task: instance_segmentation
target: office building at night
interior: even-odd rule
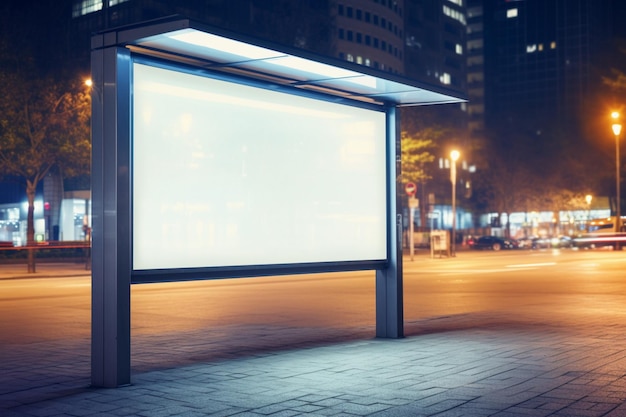
[[[485,48],[486,114],[491,122],[503,119],[523,121],[539,130],[547,121],[560,120],[569,120],[584,113],[588,97],[593,87],[594,77],[593,66],[599,55],[609,43],[611,35],[611,2],[607,0],[527,0],[521,1],[499,0],[485,0],[484,5],[485,33]]]

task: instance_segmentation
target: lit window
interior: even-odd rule
[[[443,73],[439,78],[440,82],[443,84],[447,85],[451,84],[451,78],[450,74],[446,73]]]
[[[554,41],[552,41],[550,45],[551,50],[552,49],[556,49],[556,42]]]
[[[356,61],[356,63],[362,65],[363,63],[363,58],[361,56],[357,56]]]
[[[537,48],[537,45],[535,44],[531,44],[533,45],[527,45],[526,50],[527,53],[532,53],[536,52]]]
[[[455,49],[457,54],[462,55],[463,53],[463,49],[462,45],[458,44],[457,43]]]
[[[103,0],[84,0],[73,3],[72,17],[74,18],[86,15],[92,13],[97,12],[102,10],[103,6]],[[108,0],[108,6],[110,7],[115,6],[122,3],[128,2],[130,0]]]
[[[538,50],[541,51],[543,51],[543,44],[539,44],[538,46]]]
[[[516,8],[512,8],[514,9],[508,9],[507,12],[507,18],[514,18],[518,16],[518,9]]]
[[[346,60],[350,62],[354,62],[354,56],[351,54],[347,54],[347,56]]]
[[[443,7],[443,14],[453,19],[458,21],[464,25],[466,25],[466,21],[465,16],[464,14],[445,5]]]
[[[369,67],[370,65],[371,67],[371,60],[367,58],[366,58],[364,62],[365,62],[365,65]]]
[[[450,1],[452,3],[456,4],[460,6],[463,6],[463,0],[447,0]]]
[[[77,17],[81,16],[101,10],[103,6],[102,0],[82,0],[82,1],[74,3],[72,16]]]

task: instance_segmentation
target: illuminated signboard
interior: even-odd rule
[[[386,114],[381,109],[347,105],[268,89],[136,62],[133,66],[132,110],[133,114],[132,139],[132,264],[135,271],[163,270],[183,268],[222,268],[251,266],[307,264],[323,262],[385,261],[387,256],[387,215]]]

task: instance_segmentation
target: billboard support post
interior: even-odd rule
[[[92,193],[93,197],[92,214],[93,235],[92,246],[92,324],[91,375],[92,385],[103,387],[116,387],[130,384],[130,259],[129,166],[130,162],[129,141],[130,100],[129,91],[130,52],[126,48],[109,47],[93,50],[92,55]]]
[[[388,209],[390,214],[388,218],[389,242],[389,261],[387,267],[376,271],[376,337],[385,338],[404,338],[403,319],[403,294],[402,271],[402,215],[398,212],[399,202],[396,179],[400,172],[401,144],[399,131],[399,112],[397,108],[391,108],[388,112],[387,151],[389,168],[388,183]]]

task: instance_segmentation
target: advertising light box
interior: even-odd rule
[[[134,271],[165,270],[185,268],[219,268],[363,261],[384,261],[387,256],[387,218],[386,115],[384,111],[348,105],[139,63],[133,63],[132,97],[132,266]]]

